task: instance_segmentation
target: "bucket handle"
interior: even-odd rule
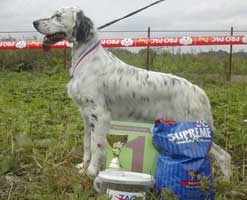
[[[94,179],[93,186],[94,184],[94,189],[99,193],[101,193],[101,189],[102,181],[99,177],[97,177]]]

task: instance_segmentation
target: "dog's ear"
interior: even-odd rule
[[[76,15],[76,22],[75,27],[73,32],[73,36],[76,40],[77,42],[81,42],[83,43],[90,40],[93,34],[93,24],[91,20],[88,17],[84,16],[83,12],[82,11],[78,11]]]

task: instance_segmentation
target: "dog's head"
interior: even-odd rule
[[[89,18],[84,15],[83,11],[76,7],[71,7],[67,8],[62,8],[56,11],[51,17],[47,18],[40,19],[33,22],[34,27],[41,33],[45,35],[44,41],[43,42],[43,47],[48,48],[53,44],[62,40],[66,39],[71,42],[76,43],[84,43],[90,40],[94,35],[93,23]]]

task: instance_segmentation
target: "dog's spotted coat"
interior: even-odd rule
[[[68,85],[68,94],[78,106],[82,117],[84,121],[85,130],[84,137],[84,152],[83,163],[78,166],[90,175],[96,175],[101,168],[106,155],[106,135],[110,128],[110,121],[115,120],[151,122],[158,118],[162,118],[172,120],[198,120],[202,119],[207,121],[209,125],[213,128],[213,120],[209,101],[206,95],[202,89],[182,78],[169,74],[149,71],[131,66],[125,63],[97,44],[99,40],[97,34],[90,19],[86,17],[80,9],[75,7],[59,9],[51,18],[42,19],[34,22],[36,29],[40,32],[47,35],[48,41],[52,42],[50,35],[57,33],[64,33],[67,39],[74,44],[72,54],[72,65],[70,72],[72,77]],[[219,159],[221,154],[228,156],[228,163],[230,163],[230,156],[218,146],[214,144],[211,149],[211,153],[218,158],[224,173],[229,166],[222,165],[223,160]],[[76,66],[81,55],[90,50],[90,52]],[[94,49],[89,49],[94,45]]]

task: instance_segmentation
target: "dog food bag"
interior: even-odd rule
[[[156,120],[153,130],[153,143],[159,154],[158,157],[155,176],[156,182],[156,188],[158,193],[162,198],[167,199],[192,200],[214,200],[214,192],[211,163],[208,154],[213,141],[213,132],[209,127],[205,121],[188,121],[182,122],[170,121]]]

